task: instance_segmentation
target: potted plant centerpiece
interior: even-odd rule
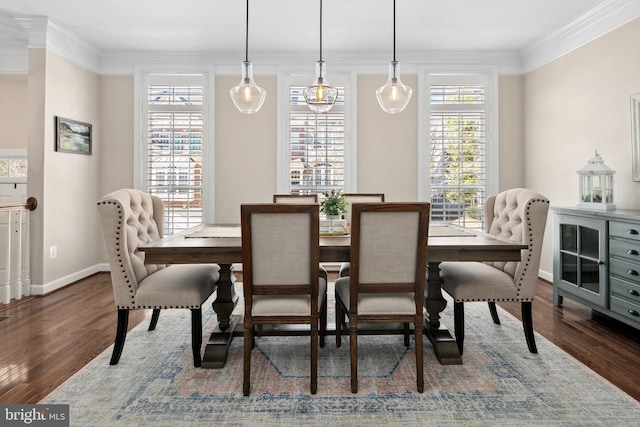
[[[321,203],[320,207],[322,212],[326,215],[327,219],[340,219],[343,214],[347,212],[347,202],[345,197],[343,193],[333,190],[329,193],[324,193],[324,198]]]
[[[342,219],[342,215],[347,212],[347,202],[343,193],[332,190],[331,192],[323,194],[324,198],[321,202],[320,207],[321,211],[326,215],[326,220],[320,220],[320,229],[321,235],[342,235],[347,234],[347,227],[346,220]]]

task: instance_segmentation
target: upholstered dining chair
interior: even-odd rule
[[[191,313],[192,345],[194,366],[201,367],[202,321],[202,305],[216,289],[216,283],[219,277],[219,267],[214,264],[172,265],[145,264],[145,254],[139,247],[163,237],[163,205],[160,198],[138,190],[130,189],[121,189],[106,195],[97,203],[111,273],[111,277],[118,317],[115,342],[110,364],[114,365],[118,363],[122,353],[126,337],[130,310],[143,309],[153,309],[153,316],[148,330],[155,329],[161,309],[190,309]]]
[[[260,324],[310,324],[310,351],[311,355],[310,390],[314,395],[317,389],[318,345],[323,346],[326,332],[327,314],[326,280],[319,276],[319,206],[315,204],[242,204],[241,212],[243,279],[244,295],[244,359],[243,392],[245,396],[250,394],[251,362],[251,351],[254,344],[254,326]]]
[[[351,392],[358,393],[358,324],[363,323],[404,323],[405,345],[409,346],[409,324],[414,323],[416,360],[416,380],[418,392],[424,392],[423,359],[423,298],[426,280],[427,245],[430,203],[366,203],[353,205],[350,258],[351,262],[351,276],[336,279],[335,285],[336,318],[340,320],[345,312],[349,320],[351,380]],[[341,326],[336,324],[336,345],[341,347]]]
[[[273,194],[273,203],[290,204],[311,204],[318,203],[318,194],[299,194],[301,195],[293,194]]]
[[[522,256],[520,262],[444,262],[440,264],[440,274],[443,281],[442,287],[454,299],[454,321],[455,337],[460,354],[463,354],[464,330],[464,303],[473,302],[488,302],[491,315],[495,324],[500,324],[495,302],[502,301],[516,301],[521,303],[522,319],[526,342],[531,353],[537,353],[532,320],[532,303],[535,297],[541,252],[549,205],[548,198],[530,189],[514,188],[487,198],[485,204],[485,230],[490,234],[511,240],[527,244],[528,248],[522,251]]]
[[[352,209],[352,205],[355,203],[364,203],[383,202],[385,201],[385,197],[383,193],[345,193],[344,195],[347,202],[347,211],[344,215],[344,218],[347,222],[347,226],[351,227]],[[349,276],[350,272],[350,264],[347,262],[342,262],[340,268],[339,273],[339,277]]]

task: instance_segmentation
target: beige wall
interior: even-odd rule
[[[101,252],[97,243],[100,239],[95,205],[99,192],[100,137],[99,102],[99,76],[78,66],[48,50],[40,49],[30,49],[29,97],[29,179],[28,192],[40,201],[37,214],[32,216],[32,285],[56,287],[56,283],[64,284],[64,278],[85,270],[101,262]],[[54,148],[55,131],[54,126],[55,115],[93,124],[93,155],[86,155],[56,152]],[[57,258],[49,259],[49,247],[57,245]],[[40,289],[46,292],[53,289]]]
[[[578,188],[577,170],[584,166],[597,149],[608,166],[616,171],[614,178],[615,203],[618,208],[640,209],[640,183],[632,182],[631,165],[630,95],[640,92],[640,19],[637,19],[525,76],[525,146],[524,157],[526,186],[540,191],[550,198],[552,206],[575,206],[577,202]],[[552,273],[553,222],[550,214],[545,240],[541,269]]]
[[[246,202],[272,202],[272,196],[277,190],[276,178],[277,110],[276,76],[261,76],[256,78],[260,85],[266,89],[267,95],[261,110],[254,115],[246,115],[239,112],[234,105],[229,95],[229,90],[238,84],[238,76],[217,76],[215,87],[215,219],[217,223],[240,223],[240,204]]]
[[[0,128],[2,131],[0,134],[0,149],[23,150],[27,150],[27,91],[28,75],[0,75]]]
[[[98,148],[101,160],[99,167],[99,187],[101,196],[121,188],[133,188],[133,162],[134,120],[134,81],[133,76],[104,76],[100,78],[99,95],[100,121],[100,144]]]
[[[386,82],[387,76],[383,75],[371,76],[358,76],[357,123],[358,138],[357,143],[357,192],[384,193],[386,201],[407,201],[416,200],[418,196],[418,83],[417,75],[402,75],[403,83],[413,88],[412,98],[403,112],[396,114],[387,114],[380,108],[375,95],[376,90]]]
[[[524,157],[524,76],[515,75],[499,76],[499,135],[499,181],[498,190],[502,191],[511,188],[524,186],[524,173],[526,165]]]

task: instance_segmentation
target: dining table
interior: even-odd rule
[[[242,262],[241,230],[239,224],[203,224],[141,246],[147,264],[177,264],[214,263],[220,266],[216,295],[212,305],[218,321],[205,347],[202,363],[202,368],[224,368],[229,348],[234,336],[242,336],[242,315],[232,313],[240,300],[235,287],[234,265]],[[462,364],[462,358],[452,334],[440,320],[447,303],[442,293],[442,283],[439,266],[441,262],[454,261],[520,261],[521,252],[527,245],[478,231],[449,224],[431,224],[429,230],[427,255],[425,308],[426,314],[424,333],[432,344],[435,355],[442,365]],[[320,236],[320,263],[350,262],[350,234]]]

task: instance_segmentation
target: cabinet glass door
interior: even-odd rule
[[[555,273],[560,280],[556,280],[556,286],[567,292],[604,307],[606,306],[606,229],[606,221],[580,217],[559,215],[557,225],[559,244],[559,252],[556,259],[556,269]]]

